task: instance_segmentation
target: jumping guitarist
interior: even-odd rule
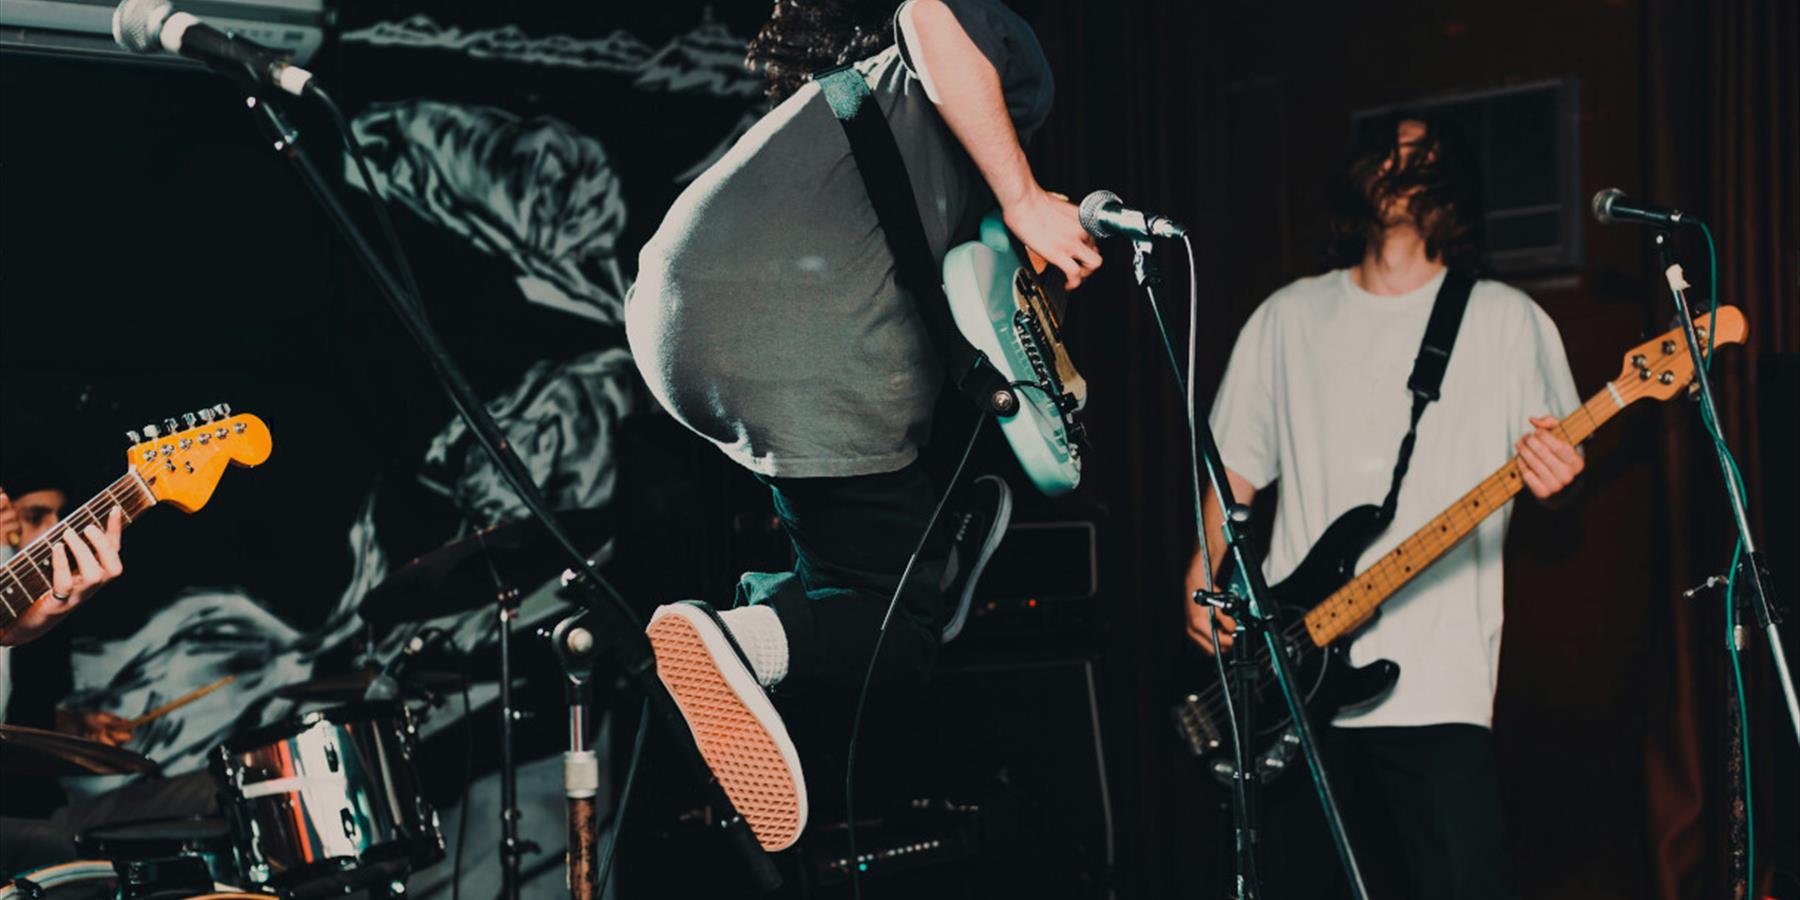
[[[1494,280],[1468,281],[1477,267],[1481,242],[1480,175],[1466,145],[1430,117],[1400,116],[1365,132],[1332,190],[1331,272],[1293,282],[1255,310],[1237,340],[1211,414],[1236,502],[1247,505],[1258,490],[1281,483],[1265,572],[1272,584],[1289,575],[1338,516],[1354,506],[1377,503],[1395,487],[1388,526],[1362,558],[1377,559],[1516,453],[1527,490],[1541,502],[1563,492],[1584,468],[1582,455],[1548,429],[1579,403],[1557,327],[1528,296]],[[1487,518],[1473,534],[1400,591],[1351,647],[1356,664],[1386,658],[1400,664],[1399,682],[1381,702],[1340,715],[1320,732],[1374,896],[1465,898],[1518,896],[1504,847],[1500,799],[1490,732],[1502,623],[1502,547],[1507,515]],[[1292,778],[1269,788],[1261,831],[1260,873],[1268,899],[1331,897],[1344,890],[1323,824],[1304,779]],[[1435,402],[1423,403],[1409,464],[1395,464],[1415,408],[1410,377],[1435,306],[1455,299],[1459,282],[1468,296]],[[1232,647],[1234,623],[1223,617],[1216,637],[1206,609],[1189,603],[1187,632],[1204,650]],[[1204,509],[1211,560],[1222,558],[1218,499],[1209,495]],[[1202,557],[1196,553],[1187,578],[1190,593],[1203,583]],[[1370,823],[1387,820],[1398,834],[1370,835]],[[1379,848],[1398,843],[1399,851],[1379,860]]]
[[[781,849],[796,840],[807,818],[806,784],[793,741],[766,692],[832,694],[847,737],[851,705],[899,577],[934,508],[938,490],[916,460],[943,377],[914,298],[896,284],[896,263],[843,128],[811,73],[853,61],[904,160],[930,252],[938,259],[996,205],[1018,239],[1077,283],[1101,263],[1073,205],[1039,187],[1021,147],[1050,111],[1052,75],[1031,28],[999,0],[780,0],[750,47],[749,64],[769,76],[772,109],[682,193],[641,253],[638,279],[626,302],[626,328],[633,355],[652,393],[671,414],[766,483],[799,561],[794,572],[745,575],[734,608],[719,614],[698,603],[661,606],[648,626],[660,674],[690,724],[700,751],[765,848]],[[941,544],[928,548],[890,625],[877,678],[903,683],[920,681],[936,654],[949,555]]]

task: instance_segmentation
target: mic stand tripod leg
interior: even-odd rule
[[[1241,626],[1255,626],[1267,648],[1271,671],[1279,688],[1305,758],[1353,900],[1367,900],[1368,894],[1304,705],[1304,699],[1295,685],[1285,646],[1269,626],[1270,594],[1261,569],[1261,559],[1252,546],[1248,511],[1239,506],[1220,519],[1227,551],[1243,583]],[[1196,437],[1196,462],[1218,499],[1233,497],[1211,427],[1190,408],[1190,425]],[[1133,239],[1135,275],[1153,307],[1160,309],[1161,274],[1149,238]],[[1260,887],[1253,882],[1254,872],[1238,874],[1246,883],[1247,896],[1260,896]]]

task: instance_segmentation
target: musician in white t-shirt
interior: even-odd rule
[[[1364,134],[1333,191],[1333,271],[1284,286],[1256,309],[1238,338],[1210,416],[1236,501],[1244,505],[1271,483],[1280,483],[1265,573],[1272,584],[1292,573],[1328,526],[1350,508],[1383,501],[1413,406],[1406,382],[1447,269],[1476,274],[1481,246],[1480,174],[1468,149],[1442,124],[1423,117],[1397,116]],[[1495,516],[1393,596],[1350,648],[1354,665],[1387,658],[1401,665],[1395,690],[1378,704],[1320,725],[1334,783],[1340,790],[1373,894],[1451,899],[1518,896],[1506,851],[1490,729],[1502,620],[1502,546],[1510,508]],[[1551,319],[1526,295],[1495,280],[1476,281],[1444,375],[1440,399],[1425,408],[1392,523],[1366,551],[1359,572],[1517,454],[1530,495],[1544,501],[1566,489],[1583,469],[1582,455],[1549,429],[1579,404],[1562,344]],[[1259,857],[1266,898],[1332,897],[1344,884],[1307,779],[1294,776],[1269,788]],[[1214,637],[1206,608],[1188,604],[1188,633],[1208,653]],[[1212,560],[1222,558],[1218,502],[1209,494],[1204,511]],[[1189,596],[1204,580],[1198,553],[1188,575]],[[1230,648],[1235,622],[1222,618],[1218,643]]]

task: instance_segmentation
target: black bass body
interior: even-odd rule
[[[1280,583],[1270,587],[1284,641],[1294,662],[1290,670],[1314,727],[1327,725],[1339,712],[1373,705],[1390,693],[1399,675],[1399,665],[1385,659],[1359,667],[1349,664],[1349,641],[1339,641],[1321,648],[1314,644],[1303,623],[1304,615],[1354,577],[1356,561],[1382,531],[1376,506],[1361,506],[1344,513],[1327,529],[1299,567]],[[1235,766],[1228,718],[1217,675],[1217,663],[1186,639],[1177,663],[1174,719],[1181,742],[1222,780],[1229,781]],[[1246,750],[1261,781],[1271,781],[1299,760],[1299,740],[1260,641],[1256,651],[1255,729],[1246,738]],[[1227,563],[1219,580],[1241,593],[1245,585]],[[1229,668],[1238,649],[1251,649],[1241,642],[1225,659]],[[1236,664],[1248,665],[1248,656]]]

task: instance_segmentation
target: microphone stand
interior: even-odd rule
[[[580,624],[586,614],[578,613],[557,624],[551,632],[551,642],[566,678],[565,693],[568,704],[569,749],[564,753],[564,791],[567,802],[568,830],[567,835],[566,880],[571,900],[597,900],[598,877],[596,801],[599,784],[599,770],[597,754],[588,743],[593,670],[596,653],[594,634]]]
[[[1281,642],[1267,612],[1273,608],[1250,530],[1251,510],[1238,504],[1224,505],[1224,498],[1233,497],[1210,424],[1195,415],[1190,423],[1198,440],[1199,462],[1223,510],[1221,527],[1227,551],[1244,584],[1243,596],[1226,591],[1224,601],[1244,632],[1245,654],[1258,638],[1267,646],[1269,662],[1301,745],[1327,825],[1354,900],[1367,900],[1368,894],[1299,690],[1293,679],[1286,645]],[[1242,762],[1241,747],[1233,785],[1236,828],[1239,900],[1253,900],[1261,895],[1256,875],[1247,783],[1250,776]],[[1149,238],[1133,236],[1134,275],[1154,307],[1160,308],[1161,273]],[[1252,733],[1245,722],[1239,737]],[[1196,596],[1195,603],[1212,598]]]
[[[1686,285],[1672,254],[1670,229],[1657,229],[1653,241],[1692,359],[1697,397],[1712,440],[1712,450],[1723,475],[1724,488],[1739,542],[1745,551],[1736,582],[1742,586],[1743,603],[1731,607],[1739,621],[1732,622],[1734,647],[1741,652],[1745,644],[1740,618],[1746,605],[1765,635],[1790,722],[1800,741],[1800,706],[1778,626],[1780,622],[1764,554],[1758,550],[1749,522],[1745,499],[1721,433],[1714,433],[1718,421],[1712,389],[1692,314],[1684,293]],[[1734,869],[1746,855],[1742,846],[1733,846]],[[1742,844],[1745,835],[1733,827],[1733,845]]]
[[[347,242],[404,327],[425,354],[453,406],[527,508],[569,557],[577,577],[567,581],[559,596],[587,607],[597,618],[597,649],[642,691],[704,791],[708,804],[720,813],[720,827],[758,894],[771,893],[782,884],[781,876],[694,746],[685,719],[657,676],[653,650],[636,615],[556,522],[520,459],[421,314],[415,301],[368,241],[299,142],[299,133],[273,105],[252,94],[246,102],[270,141],[273,150],[289,162],[335,228]],[[309,93],[316,92],[317,81],[309,83]]]

